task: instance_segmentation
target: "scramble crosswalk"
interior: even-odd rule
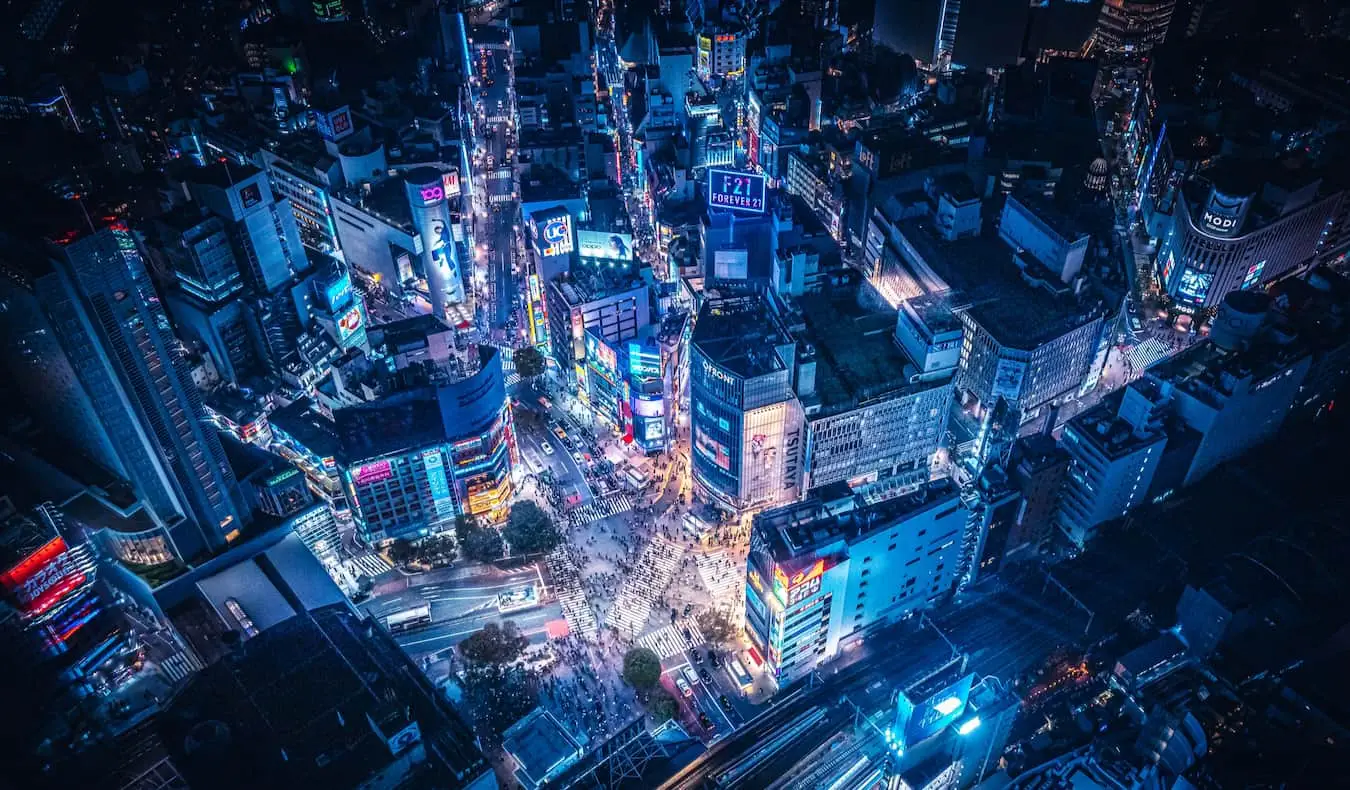
[[[695,558],[699,574],[715,608],[727,613],[736,611],[744,599],[744,564],[739,562],[728,550],[724,549],[706,554],[698,553]]]
[[[656,537],[649,542],[627,576],[608,614],[606,622],[611,627],[630,638],[643,631],[657,601],[669,588],[686,549],[661,537]]]
[[[1173,353],[1169,345],[1155,338],[1149,338],[1129,351],[1128,356],[1131,367],[1136,371],[1142,371]]]
[[[627,493],[619,493],[592,500],[581,505],[568,513],[567,517],[571,526],[583,526],[607,517],[626,512],[633,508],[633,500],[631,495]]]
[[[663,626],[640,637],[636,641],[637,645],[650,649],[657,654],[659,658],[665,659],[702,645],[707,641],[695,621],[690,618],[682,618],[674,625]],[[687,629],[689,636],[684,636]]]
[[[593,639],[598,631],[597,621],[582,587],[580,574],[574,561],[564,546],[560,546],[547,556],[546,560],[553,582],[555,593],[571,632],[585,639]]]
[[[342,562],[350,574],[354,578],[364,575],[372,577],[378,576],[392,570],[392,566],[383,556],[376,554],[369,554],[352,557]]]

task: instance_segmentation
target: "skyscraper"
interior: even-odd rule
[[[1101,8],[1094,34],[1095,48],[1107,54],[1137,55],[1145,53],[1165,39],[1175,6],[1175,0],[1105,0]]]
[[[944,70],[950,65],[958,28],[961,0],[942,0],[934,44],[932,62],[936,65],[941,65]]]
[[[214,430],[203,419],[201,402],[146,270],[139,243],[124,224],[92,232],[68,233],[41,249],[7,237],[4,241],[7,263],[24,263],[24,270],[11,269],[1,299],[24,309],[0,311],[8,316],[4,329],[22,345],[30,340],[45,347],[24,366],[11,347],[9,361],[19,389],[56,435],[70,443],[72,452],[87,455],[129,481],[156,517],[169,526],[178,556],[184,559],[223,547],[237,535],[242,524],[235,483]],[[54,376],[47,366],[67,374]],[[63,412],[47,407],[60,403]]]

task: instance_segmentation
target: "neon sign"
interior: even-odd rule
[[[392,464],[390,460],[383,460],[359,467],[352,473],[352,481],[358,485],[365,485],[383,481],[393,477]]]
[[[540,232],[541,237],[547,245],[540,253],[546,257],[552,257],[572,253],[573,247],[571,228],[571,217],[565,214],[547,220]]]
[[[708,207],[719,208],[750,213],[763,213],[765,209],[766,181],[764,176],[732,170],[708,168]]]
[[[445,199],[446,195],[445,188],[441,185],[435,185],[420,188],[419,193],[420,198],[425,205],[431,205],[439,202]]]
[[[57,536],[0,576],[0,585],[13,594],[21,611],[28,617],[41,615],[62,599],[65,595],[85,582],[87,577],[71,559],[64,540]]]

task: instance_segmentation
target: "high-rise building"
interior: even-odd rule
[[[1071,458],[1058,510],[1059,529],[1076,545],[1081,547],[1091,540],[1100,524],[1121,517],[1146,500],[1167,441],[1164,406],[1159,399],[1156,386],[1124,387],[1115,403],[1104,403],[1073,418],[1063,431],[1062,444]]]
[[[1119,55],[1142,55],[1164,41],[1171,23],[1176,0],[1105,0],[1101,8],[1094,33],[1095,48],[1108,54]]]
[[[638,337],[640,331],[651,325],[650,288],[634,261],[582,259],[546,283],[542,296],[551,354],[568,380],[577,382],[579,393],[590,393],[586,382],[588,357],[586,337],[589,332],[612,349]]]
[[[733,513],[792,502],[799,498],[804,454],[801,407],[791,387],[796,363],[796,343],[765,295],[753,294],[711,297],[701,309],[690,340],[689,370],[692,474],[698,495]]]
[[[759,513],[753,521],[746,587],[746,632],[780,686],[788,684],[878,629],[913,612],[936,605],[954,590],[959,580],[962,542],[971,515],[963,506],[955,484],[945,479],[926,484],[917,493],[864,505],[856,501],[826,503],[816,498]]]
[[[949,68],[953,54],[958,29],[961,0],[941,0],[938,22],[935,36],[932,63],[944,69]]]
[[[372,332],[371,342],[391,358],[393,370],[382,376],[377,397],[367,403],[339,409],[333,413],[341,446],[344,485],[358,529],[367,540],[380,541],[453,530],[456,517],[464,514],[492,522],[502,522],[509,513],[514,486],[511,474],[516,455],[514,425],[498,350],[488,346],[466,345],[435,316],[421,316],[379,326]]]
[[[129,482],[160,522],[167,524],[180,560],[221,549],[238,536],[244,517],[237,501],[238,492],[215,431],[204,418],[202,405],[160,302],[152,289],[138,240],[124,224],[92,232],[70,232],[42,249],[11,241],[5,255],[11,264],[26,264],[25,269],[14,269],[5,298],[19,309],[6,311],[14,339],[19,337],[17,383],[54,431],[70,442],[72,451],[86,454]],[[30,340],[48,356],[24,358],[24,344]]]
[[[1325,184],[1319,176],[1284,169],[1264,183],[1253,183],[1251,168],[1245,164],[1213,174],[1207,179],[1194,178],[1180,186],[1170,228],[1160,245],[1156,261],[1160,283],[1179,311],[1193,313],[1216,310],[1230,291],[1260,289],[1315,262],[1329,227],[1337,216],[1346,193]]]

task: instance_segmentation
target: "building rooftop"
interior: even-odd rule
[[[176,763],[192,788],[282,787],[355,787],[384,770],[409,772],[400,787],[461,788],[484,769],[468,727],[435,698],[435,693],[393,642],[342,604],[320,608],[269,627],[193,677],[160,720],[160,729]],[[394,764],[409,746],[395,754],[388,742],[392,718],[394,726],[417,723],[425,749],[425,762],[399,766]]]
[[[927,510],[951,503],[958,499],[958,489],[949,478],[931,481],[914,493],[852,508],[842,513],[833,513],[823,501],[813,497],[802,502],[762,512],[755,516],[753,529],[764,537],[775,560],[781,562],[806,554],[837,541],[853,542],[873,532],[893,527],[897,523]]]
[[[922,261],[919,272],[907,261],[903,262],[915,279],[929,287],[935,277],[950,290],[952,310],[967,314],[1004,346],[1027,350],[1058,337],[1086,323],[1105,311],[1105,303],[1089,290],[1082,296],[1056,295],[1027,281],[1013,262],[1011,250],[991,234],[945,242],[934,233],[931,222],[923,219],[902,222],[898,228]]]
[[[552,714],[540,708],[536,708],[503,732],[503,749],[518,762],[517,775],[525,787],[533,787],[541,783],[551,774],[578,756],[581,746]]]
[[[1127,387],[1108,394],[1099,404],[1073,417],[1069,422],[1079,440],[1088,443],[1108,459],[1118,459],[1150,446],[1164,439],[1167,434],[1161,425],[1147,431],[1136,431],[1135,426],[1119,416],[1118,412],[1123,399],[1126,395]]]
[[[744,378],[751,378],[782,370],[786,366],[775,349],[794,342],[780,318],[761,294],[729,297],[712,297],[702,306],[690,340],[707,359]]]
[[[407,233],[411,234],[416,233],[403,179],[398,178],[387,178],[379,181],[352,186],[335,192],[335,197],[372,215]]]
[[[821,407],[816,416],[827,416],[854,408],[873,400],[941,386],[946,383],[910,383],[906,368],[912,368],[911,362],[894,340],[895,314],[867,312],[858,306],[849,291],[848,298],[838,298],[825,294],[807,294],[797,299],[808,332],[798,339],[808,341],[814,349],[816,364],[815,388]]]
[[[552,285],[569,306],[579,306],[614,295],[645,287],[645,282],[641,273],[639,261],[595,261],[579,260],[571,265],[568,271],[561,273],[553,279]]]
[[[1296,361],[1309,353],[1306,345],[1280,333],[1268,332],[1258,336],[1252,346],[1239,350],[1224,350],[1209,340],[1202,341],[1147,369],[1149,377],[1168,382],[1183,392],[1215,409],[1222,408],[1224,402],[1246,381],[1253,388],[1283,373]]]
[[[314,409],[312,401],[306,397],[274,410],[269,417],[269,423],[274,429],[284,432],[308,450],[321,458],[336,457],[340,450],[340,444],[334,423]]]

